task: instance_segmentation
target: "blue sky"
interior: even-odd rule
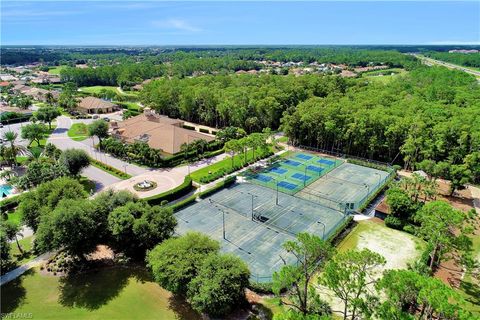
[[[398,2],[388,1],[286,2],[256,2],[252,1],[234,2],[222,1],[210,2],[196,1],[192,2],[140,1],[1,1],[1,45],[37,44],[54,45],[134,45],[271,44],[480,44],[480,1],[451,2],[447,1],[412,1]]]

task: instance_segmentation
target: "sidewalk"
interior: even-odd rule
[[[15,279],[20,276],[27,271],[33,268],[41,265],[47,262],[55,253],[56,252],[47,252],[37,257],[31,261],[1,276],[0,281],[0,286],[5,284]]]

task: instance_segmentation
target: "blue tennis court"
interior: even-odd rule
[[[311,177],[300,173],[296,173],[291,176],[291,177],[295,179],[302,180],[300,181],[305,181],[311,179]]]
[[[313,156],[300,153],[301,154],[297,154],[296,157],[304,160],[309,160],[313,158]]]
[[[274,179],[266,175],[261,174],[257,174],[255,177],[255,179],[256,179],[263,182],[268,182]]]
[[[295,190],[298,186],[295,184],[284,181],[282,181],[278,183],[278,186],[289,190]]]
[[[302,163],[295,161],[288,159],[287,159],[283,161],[283,163],[289,165],[297,167],[298,166]]]
[[[274,167],[267,171],[270,172],[278,174],[283,174],[287,172],[288,172],[288,170],[283,168],[275,167]]]
[[[317,161],[318,163],[325,164],[329,166],[335,164],[335,162],[330,160],[325,159],[321,159]]]
[[[308,167],[307,165],[307,170],[310,170],[315,172],[320,173],[324,170],[323,168],[311,165],[309,165]]]

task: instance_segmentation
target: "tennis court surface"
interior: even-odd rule
[[[320,178],[344,162],[338,159],[322,157],[317,155],[304,152],[296,152],[291,154],[286,158],[278,161],[263,169],[253,172],[245,173],[246,177],[249,182],[264,186],[274,189],[278,189],[282,192],[293,195]]]
[[[280,269],[283,264],[282,257],[289,263],[295,263],[295,258],[283,250],[282,246],[285,241],[294,239],[297,233],[304,232],[315,234],[322,238],[326,238],[335,231],[345,218],[342,212],[319,205],[314,202],[258,185],[249,183],[239,183],[220,191],[176,213],[178,222],[177,233],[183,234],[189,231],[198,231],[206,234],[221,243],[222,251],[232,253],[240,257],[248,264],[252,274],[252,279],[258,282],[266,282],[271,281],[271,274]],[[225,240],[222,237],[225,229]],[[223,220],[226,225],[223,229]]]
[[[355,210],[365,203],[371,195],[384,185],[389,177],[389,172],[379,170],[349,163],[343,163],[324,176],[304,188],[296,194],[296,196],[328,206],[334,205],[340,210],[344,210],[344,206],[348,203],[351,206],[347,209]]]

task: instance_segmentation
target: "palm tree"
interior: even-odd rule
[[[16,165],[16,157],[17,155],[28,154],[28,149],[22,145],[18,145],[15,143],[17,138],[18,138],[18,134],[12,131],[8,131],[3,134],[3,139],[7,141],[7,142],[10,146],[7,150],[7,155],[10,159],[10,164],[12,165]]]

